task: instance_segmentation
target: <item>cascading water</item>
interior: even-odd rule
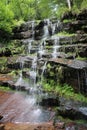
[[[50,20],[49,19],[45,19],[44,21],[45,25],[43,28],[44,31],[43,38],[47,38],[49,35],[49,28]]]
[[[32,44],[32,40],[29,40],[28,47],[28,54],[32,53],[31,52]]]
[[[46,44],[45,39],[42,39],[40,45],[38,53],[40,58],[42,58],[42,56],[45,52],[45,49],[44,48]]]
[[[30,75],[30,88],[31,92],[30,90],[31,93],[35,91],[36,87],[36,83],[37,69],[37,57],[34,57],[33,61],[32,62],[31,70],[29,71]]]
[[[16,61],[19,62],[20,60],[20,68],[21,70],[19,74],[19,78],[17,80],[15,84],[16,88],[16,90],[20,90],[18,89],[22,90],[21,89],[20,87],[22,83],[23,86],[28,86],[28,84],[24,81],[22,73],[22,71],[24,67],[24,61],[20,56],[19,59]]]
[[[33,21],[31,21],[31,25],[32,29],[31,28],[32,32],[32,39],[34,39],[34,34],[35,22]]]
[[[31,49],[33,48],[34,36],[34,27],[35,29],[34,21],[32,21],[31,28],[32,34],[32,38],[28,39],[27,40],[27,50],[28,56],[26,57],[30,56],[31,58],[31,66],[28,70],[27,68],[28,75],[29,74],[27,78],[24,78],[23,74],[24,68],[26,63],[25,56],[20,56],[20,57],[17,62],[21,63],[20,64],[21,71],[20,72],[19,77],[15,84],[19,90],[20,85],[21,86],[26,87],[27,93],[27,94],[18,93],[18,92],[12,95],[3,106],[3,107],[0,108],[0,113],[2,110],[2,115],[4,115],[3,121],[19,122],[45,122],[49,120],[50,118],[51,111],[45,109],[38,105],[39,103],[39,99],[41,102],[41,97],[42,95],[45,96],[43,92],[41,87],[42,82],[44,73],[46,69],[47,61],[43,61],[45,62],[41,65],[41,74],[39,75],[41,80],[42,81],[38,81],[41,83],[39,86],[37,82],[38,72],[37,67],[38,69],[38,60],[42,58],[42,54],[44,54],[45,50],[46,40],[49,36],[49,30],[48,28],[50,24],[50,22],[49,20],[45,20],[44,33],[42,37],[42,39],[40,43],[39,49],[33,54],[31,54]],[[55,39],[55,45],[57,48],[58,50],[58,39]],[[53,55],[56,54],[57,50],[55,48],[53,54]],[[55,26],[54,29],[52,33],[55,33]],[[39,56],[38,58],[38,54],[39,52]],[[40,42],[38,41],[37,41],[38,43]]]
[[[58,37],[54,39],[54,43],[52,56],[53,58],[57,58],[58,54],[58,49],[60,48],[59,41],[59,37]]]

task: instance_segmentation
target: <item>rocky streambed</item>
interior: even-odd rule
[[[26,99],[25,96],[23,93],[13,92],[8,92],[0,91],[0,129],[3,130],[13,130],[15,129],[22,130],[26,129],[25,130],[31,129],[29,130],[61,130],[59,129],[66,130],[76,130],[74,129],[82,130],[86,130],[87,128],[86,123],[85,125],[87,118],[87,113],[83,110],[85,109],[84,107],[82,112],[82,104],[78,102],[68,101],[62,98],[63,99],[60,99],[61,102],[59,106],[62,108],[58,108],[56,115],[55,114],[55,112],[52,107],[54,105],[54,106],[56,105],[58,101],[57,102],[54,98],[55,104],[52,105],[52,102],[50,101],[53,101],[52,97],[48,99],[43,99],[42,103],[45,107],[45,111],[39,111],[42,110],[37,108],[37,109],[32,106],[30,102],[33,102],[27,97]],[[77,122],[76,119],[85,119],[85,121],[83,124],[75,123]],[[67,119],[68,118],[72,119],[68,121],[61,120],[63,119],[58,117],[55,118],[55,116],[58,116],[60,115]],[[43,104],[44,100],[46,104]],[[63,106],[64,102],[66,104]],[[42,121],[40,120],[43,119]],[[61,107],[62,106],[64,107]],[[58,114],[59,112],[59,115]]]

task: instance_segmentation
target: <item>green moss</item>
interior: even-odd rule
[[[14,27],[17,26],[19,26],[24,23],[24,20],[22,19],[18,20],[14,20]]]
[[[64,18],[63,23],[67,23],[72,22],[76,19],[65,19]]]
[[[76,59],[78,60],[85,61],[87,60],[87,57],[82,57],[78,56]]]
[[[0,72],[4,72],[2,71],[6,70],[7,66],[6,68],[7,64],[7,58],[5,57],[0,57]]]
[[[6,91],[10,91],[11,89],[11,88],[3,86],[0,86],[0,90]]]
[[[77,34],[73,33],[68,33],[64,31],[59,33],[58,32],[57,36],[69,36],[70,37],[71,36],[75,36]]]

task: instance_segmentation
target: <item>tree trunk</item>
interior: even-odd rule
[[[71,11],[71,0],[67,0],[68,7]]]

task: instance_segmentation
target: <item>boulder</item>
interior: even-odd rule
[[[82,119],[87,120],[87,115],[81,112],[80,110],[73,108],[66,107],[65,109],[65,107],[63,108],[60,107],[58,110],[58,114],[64,117],[64,118],[68,118],[74,120]]]
[[[5,130],[4,127],[5,129],[5,125],[4,124],[0,124],[0,130]]]

